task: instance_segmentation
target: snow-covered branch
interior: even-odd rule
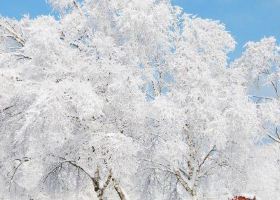
[[[22,46],[26,45],[25,44],[25,41],[23,37],[18,33],[17,32],[9,23],[3,20],[1,20],[0,23],[0,29],[1,27],[8,33],[8,37],[12,37],[13,38]]]

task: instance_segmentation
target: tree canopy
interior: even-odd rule
[[[264,199],[277,199],[280,194],[280,155],[280,90],[279,85],[280,47],[274,37],[263,38],[260,42],[248,42],[240,58],[229,62],[228,55],[235,47],[235,40],[220,22],[188,15],[182,9],[171,4],[169,0],[48,0],[58,16],[40,16],[32,20],[27,16],[19,20],[1,17],[0,22],[0,199],[23,200],[71,199],[126,200],[179,200],[226,199],[245,194]],[[269,91],[267,97],[258,91],[264,88]]]

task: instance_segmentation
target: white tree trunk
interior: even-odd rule
[[[198,200],[197,195],[193,195],[195,196],[192,196],[192,200]]]

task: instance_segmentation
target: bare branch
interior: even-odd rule
[[[99,167],[96,168],[98,169],[96,169],[94,177],[91,178],[94,186],[94,190],[97,192],[101,189],[100,186],[100,182],[99,184],[100,180]]]
[[[276,95],[278,98],[278,90],[277,83],[275,84],[272,80],[271,83],[274,89]]]
[[[226,161],[222,161],[220,162],[214,161],[215,165],[213,165],[203,172],[200,172],[200,173],[197,178],[198,180],[204,177],[210,176],[211,175],[211,171],[218,167],[229,167],[228,163]]]
[[[270,138],[274,141],[278,143],[280,143],[280,139],[278,139],[274,137],[269,134],[267,134],[269,138]]]
[[[103,186],[102,191],[104,191],[106,189],[110,182],[112,178],[112,169],[111,171],[110,169],[109,174],[106,181],[105,182]]]
[[[13,27],[10,27],[0,22],[0,27],[3,27],[7,32],[11,34],[11,38],[12,36],[17,42],[23,46],[25,45],[25,41],[16,31]],[[5,22],[6,24],[8,23],[6,22]]]
[[[190,180],[192,178],[186,173],[188,172],[183,171],[185,170],[179,169],[181,173],[184,173],[182,174]]]
[[[199,165],[198,168],[198,172],[204,164],[211,155],[212,152],[216,151],[216,145],[214,145],[211,149],[206,155],[202,161]]]
[[[56,173],[54,172],[58,169],[61,169],[63,164],[67,163],[82,171],[85,175],[91,179],[92,179],[91,175],[85,170],[80,166],[75,163],[74,161],[65,160],[61,162],[48,173],[45,177],[43,182],[45,182],[45,181],[51,174]]]
[[[2,109],[2,111],[6,111],[15,106],[16,105],[12,105],[7,107],[6,107]]]
[[[21,162],[16,166],[10,179],[10,183],[9,190],[10,190],[11,185],[14,179],[14,177],[16,173],[20,167],[22,165],[26,162],[30,161],[30,158],[25,157],[22,159],[17,159],[15,160]]]
[[[250,95],[250,97],[255,98],[259,99],[258,100],[258,101],[262,99],[268,100],[272,100],[272,98],[263,96],[260,96]]]
[[[280,142],[280,136],[278,132],[278,128],[276,126],[275,131],[275,135],[276,133],[277,137],[279,140]]]
[[[57,170],[62,168],[62,164],[64,163],[61,163],[55,167],[48,173],[47,174],[43,180],[44,183],[50,175],[55,173]]]
[[[73,161],[66,161],[64,162],[68,163],[77,168],[83,172],[90,178],[93,178],[91,176],[85,169],[78,165]]]
[[[112,181],[114,185],[114,187],[118,195],[121,200],[126,200],[126,198],[125,194],[117,181],[113,178],[112,177]]]
[[[174,173],[177,179],[185,189],[185,190],[191,194],[193,196],[195,196],[195,192],[194,189],[191,188],[188,184],[183,178],[181,175],[181,174],[179,170],[178,170]]]
[[[31,57],[23,55],[24,54],[15,54],[13,55],[18,57],[17,61],[18,60],[25,59],[29,60],[33,59]]]
[[[74,6],[79,12],[81,16],[83,15],[81,10],[78,4],[75,0],[73,0],[73,4]]]

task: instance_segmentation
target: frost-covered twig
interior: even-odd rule
[[[199,165],[198,170],[202,169],[201,168],[211,155],[211,153],[213,153],[216,149],[216,145],[214,145],[211,149],[206,155],[202,161]]]
[[[25,40],[18,34],[14,28],[7,26],[7,22],[6,21],[6,25],[0,21],[0,27],[3,27],[7,32],[11,34],[11,37],[15,39],[17,42],[23,46],[25,45]]]
[[[18,60],[24,59],[31,60],[32,58],[28,56],[21,54],[15,54],[13,55],[18,57]]]
[[[272,80],[271,83],[275,92],[275,94],[278,98],[279,97],[278,90],[278,86],[277,81],[275,84]]]
[[[280,139],[278,139],[269,134],[267,134],[269,138],[270,138],[274,141],[278,143],[280,143]]]
[[[15,159],[20,162],[19,163],[16,167],[15,167],[11,177],[10,179],[9,192],[10,190],[11,185],[14,180],[14,177],[21,165],[22,165],[26,162],[30,161],[30,158],[25,157],[22,159]]]
[[[73,0],[73,4],[75,8],[79,11],[79,12],[82,17],[83,14],[80,7],[76,1],[74,0]]]

